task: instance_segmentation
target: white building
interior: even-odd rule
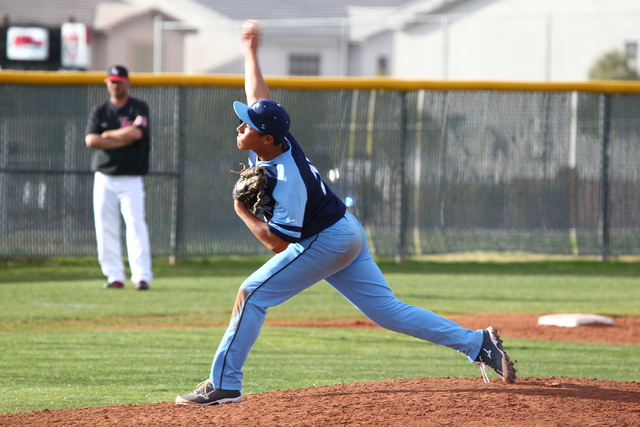
[[[596,60],[606,52],[616,49],[625,52],[634,60],[640,35],[640,2],[631,0],[470,0],[452,2],[439,9],[431,9],[427,15],[416,14],[416,19],[388,34],[393,40],[393,65],[392,73],[394,77],[418,79],[483,80],[536,81],[579,81],[587,79],[589,70]],[[435,1],[413,2],[413,5],[435,3]]]

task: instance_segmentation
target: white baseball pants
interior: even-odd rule
[[[93,200],[98,254],[98,259],[104,275],[108,278],[109,282],[118,281],[124,283],[126,278],[121,248],[121,228],[120,213],[124,219],[126,231],[126,243],[132,283],[136,283],[140,281],[150,282],[153,276],[151,267],[152,263],[149,236],[145,212],[145,194],[142,176],[113,176],[95,172]]]

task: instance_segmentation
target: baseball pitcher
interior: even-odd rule
[[[240,121],[236,143],[239,149],[248,152],[250,167],[263,167],[267,177],[259,217],[254,214],[237,189],[257,187],[238,183],[234,192],[236,214],[262,243],[276,255],[244,281],[238,292],[230,323],[213,359],[210,376],[191,393],[176,398],[176,404],[195,405],[208,405],[242,401],[242,367],[260,332],[268,308],[282,303],[307,288],[324,279],[368,318],[385,328],[449,347],[463,353],[472,362],[480,365],[486,382],[485,366],[490,366],[505,381],[510,383],[516,381],[516,370],[502,346],[497,332],[491,327],[484,330],[473,331],[424,309],[406,304],[396,298],[369,252],[366,234],[358,220],[346,210],[344,203],[332,192],[290,131],[291,119],[284,107],[270,98],[270,92],[262,77],[257,58],[259,31],[255,24],[249,21],[242,31],[242,50],[245,66],[245,87],[248,103],[235,102],[233,107]]]

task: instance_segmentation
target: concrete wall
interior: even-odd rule
[[[357,63],[352,63],[352,76],[377,76],[379,72],[379,58],[383,57],[386,58],[387,65],[386,76],[394,76],[394,70],[393,64],[394,60],[394,41],[393,32],[385,32],[370,38],[353,50],[356,54],[358,58]]]
[[[151,13],[133,20],[127,21],[104,34],[97,34],[94,38],[92,44],[92,70],[102,71],[114,64],[123,64],[132,72],[153,72],[154,17]],[[184,53],[183,32],[163,32],[163,57],[162,66],[164,72],[184,72]]]

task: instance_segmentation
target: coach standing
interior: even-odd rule
[[[129,81],[127,69],[119,64],[109,69],[105,82],[110,96],[104,103],[94,106],[89,116],[85,140],[87,147],[94,149],[91,162],[91,168],[95,173],[93,198],[98,257],[103,273],[109,279],[104,288],[123,288],[125,280],[125,266],[122,258],[120,230],[120,212],[124,218],[126,229],[126,242],[132,282],[136,284],[136,290],[147,290],[152,277],[150,244],[148,229],[145,216],[145,191],[142,177],[148,172],[150,144],[149,123],[149,106],[143,101],[130,97],[128,93]]]

